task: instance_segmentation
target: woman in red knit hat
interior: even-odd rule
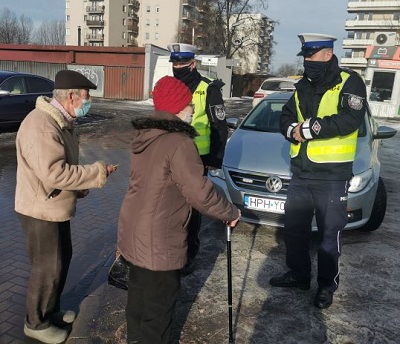
[[[121,207],[118,226],[118,250],[130,265],[130,278],[126,311],[128,343],[155,344],[167,344],[169,340],[172,316],[180,285],[180,269],[185,265],[187,258],[187,226],[191,215],[192,207],[204,214],[235,226],[240,217],[240,211],[225,198],[218,194],[209,180],[203,176],[203,165],[193,140],[197,133],[190,124],[193,108],[191,104],[192,95],[188,87],[178,79],[167,76],[158,81],[153,91],[153,98],[155,111],[150,117],[132,121],[133,129],[133,139],[131,145],[131,170],[129,186]]]

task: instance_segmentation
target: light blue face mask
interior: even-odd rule
[[[91,107],[91,102],[87,100],[83,99],[82,100],[82,107],[77,109],[74,109],[75,113],[75,114],[77,118],[85,116],[89,111]]]
[[[183,121],[189,124],[191,124],[193,115],[192,113],[186,113],[185,119],[183,119]]]

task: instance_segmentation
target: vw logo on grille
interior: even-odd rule
[[[272,176],[267,179],[265,185],[267,190],[275,193],[281,190],[282,186],[282,182],[280,178],[278,177]]]

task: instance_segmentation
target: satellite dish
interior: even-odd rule
[[[242,40],[239,38],[237,38],[232,41],[232,42],[235,47],[238,47],[242,45]]]
[[[388,38],[386,34],[380,33],[382,34],[377,35],[376,40],[377,43],[383,45],[381,44],[385,44]]]

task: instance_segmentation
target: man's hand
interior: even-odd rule
[[[117,171],[119,164],[115,165],[108,165],[106,166],[107,170],[107,176],[108,176],[112,173],[116,171]]]
[[[301,136],[301,123],[299,123],[293,130],[293,137],[296,141],[300,142],[304,142],[307,140],[305,139]]]

